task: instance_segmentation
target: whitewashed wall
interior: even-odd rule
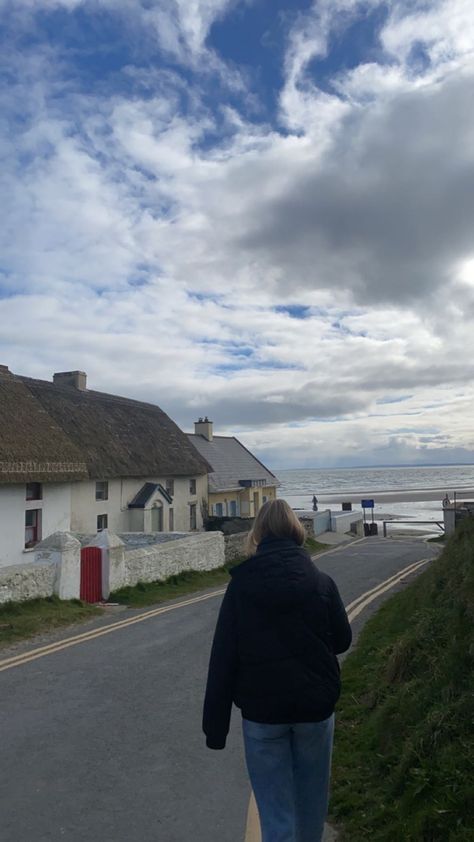
[[[57,531],[68,531],[70,527],[71,499],[71,483],[43,483],[42,488],[43,500],[26,501],[26,484],[0,485],[0,567],[28,563],[34,550],[25,550],[25,513],[27,509],[42,509],[42,537]]]
[[[9,601],[19,601],[50,596],[54,593],[54,587],[56,576],[56,565],[52,562],[34,563],[8,566],[0,569],[0,604]]]
[[[225,562],[225,550],[224,537],[221,532],[212,532],[208,533],[198,533],[179,539],[160,544],[124,551],[124,585],[134,585],[140,581],[147,582],[162,580],[187,570],[206,571],[222,567]],[[121,587],[115,578],[114,588]]]
[[[224,536],[221,532],[195,533],[158,544],[145,545],[135,549],[127,549],[118,536],[103,531],[89,544],[100,546],[103,552],[103,592],[106,599],[110,591],[126,585],[134,585],[140,581],[158,581],[187,570],[205,571],[223,567],[225,560]],[[56,533],[37,546],[34,562],[0,569],[0,603],[10,600],[18,601],[57,594],[62,598],[80,598],[80,543],[69,533]]]

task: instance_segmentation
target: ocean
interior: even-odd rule
[[[342,502],[351,501],[354,510],[361,510],[361,499],[374,499],[374,519],[379,522],[393,517],[399,519],[436,521],[443,518],[442,501],[446,494],[453,500],[474,500],[474,465],[446,466],[355,468],[315,469],[291,469],[274,471],[281,483],[278,493],[295,509],[311,509],[313,493],[318,498],[318,509],[340,510]],[[430,526],[413,524],[413,528],[426,532]],[[371,513],[367,511],[370,520]]]

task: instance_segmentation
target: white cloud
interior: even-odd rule
[[[1,233],[6,298],[0,300],[2,361],[19,373],[49,378],[54,370],[82,368],[88,372],[91,387],[157,402],[188,430],[195,416],[209,412],[220,431],[234,432],[272,464],[410,460],[474,447],[469,413],[474,377],[472,250],[474,120],[468,106],[473,75],[462,41],[450,34],[450,49],[434,50],[435,35],[428,41],[438,64],[414,75],[409,59],[419,21],[391,17],[380,35],[385,48],[398,56],[397,65],[366,64],[338,76],[333,96],[319,91],[304,76],[312,56],[326,52],[330,32],[360,7],[356,2],[319,3],[317,15],[298,18],[289,39],[281,110],[294,134],[248,122],[235,106],[209,109],[196,84],[185,85],[177,72],[126,68],[134,91],[101,89],[79,92],[63,72],[63,59],[50,49],[16,59],[17,82],[3,94],[3,113],[9,129],[1,142],[4,160],[2,192],[6,222]],[[187,50],[187,63],[206,48],[206,32],[228,2],[170,3],[134,5],[158,30],[161,43],[178,58]],[[433,10],[425,32],[441,34],[445,5]],[[298,304],[309,308],[305,318],[294,318],[276,306]],[[225,132],[217,145],[203,143],[207,132]],[[102,1],[134,16],[129,2]]]

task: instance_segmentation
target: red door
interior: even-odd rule
[[[100,548],[94,547],[86,547],[81,550],[81,569],[80,596],[81,600],[91,603],[99,602],[102,598],[102,552]]]

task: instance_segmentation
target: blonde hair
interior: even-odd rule
[[[303,545],[305,538],[305,529],[294,512],[284,499],[275,499],[265,502],[259,509],[247,541],[247,549],[251,554],[261,541],[268,536],[293,539],[299,545]]]

